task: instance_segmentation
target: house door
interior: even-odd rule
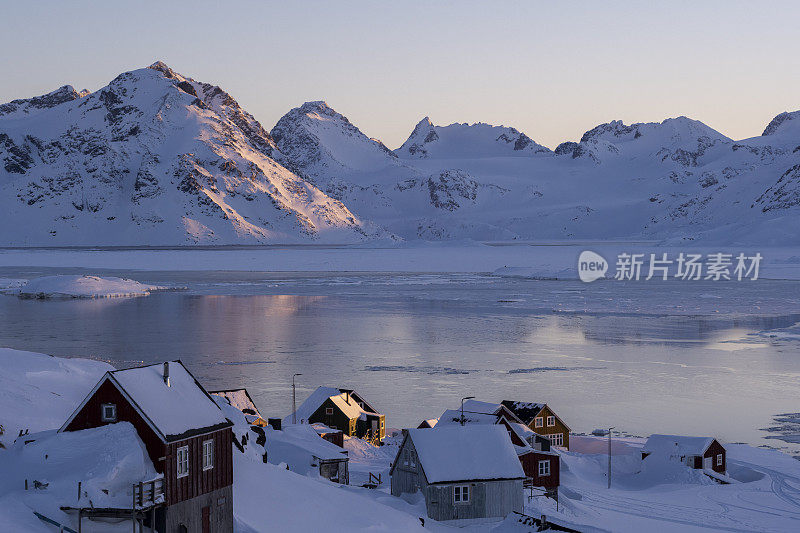
[[[378,421],[377,419],[373,419],[372,422],[372,434],[374,435],[378,435]]]
[[[703,468],[706,469],[712,469],[712,465],[713,465],[711,457],[703,457]]]
[[[202,507],[202,533],[211,533],[210,520],[210,506]]]

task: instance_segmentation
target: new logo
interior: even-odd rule
[[[580,253],[578,261],[578,270],[579,278],[584,282],[591,282],[603,277],[608,269],[608,262],[600,255],[591,251],[586,250]]]

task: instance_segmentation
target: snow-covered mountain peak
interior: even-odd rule
[[[270,133],[280,151],[294,167],[314,176],[318,181],[327,182],[340,176],[343,172],[356,171],[370,171],[396,164],[396,156],[379,141],[369,138],[346,117],[336,111],[323,101],[311,101],[291,110],[283,116],[273,128]]]
[[[573,158],[586,157],[598,163],[615,156],[642,157],[654,156],[662,161],[672,161],[684,166],[696,166],[700,157],[711,147],[732,144],[732,140],[701,122],[684,116],[680,116],[659,122],[625,124],[619,120],[601,124],[584,133],[579,143],[562,143],[556,150],[557,155],[572,153]]]
[[[695,140],[702,137],[706,137],[713,141],[721,141],[732,142],[729,138],[701,122],[684,116],[669,118],[661,122],[637,123],[625,125],[620,119],[599,125],[583,134],[581,142],[601,139],[615,144],[639,139],[646,136],[651,140],[673,144],[679,144],[685,140]]]
[[[482,123],[454,123],[447,126],[435,126],[429,118],[425,117],[418,123],[405,143],[395,151],[400,157],[421,158],[455,158],[468,157],[472,158],[514,156],[527,156],[552,153],[549,149],[536,143],[526,135],[511,127],[498,126]]]
[[[797,134],[800,141],[800,111],[796,111],[792,112],[783,112],[774,117],[770,123],[767,126],[761,136],[768,136],[787,133]]]
[[[0,118],[17,118],[31,115],[67,102],[81,98],[89,94],[89,90],[76,91],[72,85],[65,85],[49,93],[43,95],[25,99],[18,99],[5,104],[0,105]]]
[[[20,244],[158,244],[291,242],[324,239],[336,242],[348,242],[377,234],[345,207],[284,166],[271,155],[280,156],[268,132],[223,89],[179,74],[160,61],[150,67],[121,73],[105,87],[83,98],[71,88],[58,89],[34,115],[16,117],[0,116],[0,210],[16,222],[0,233],[1,242]]]

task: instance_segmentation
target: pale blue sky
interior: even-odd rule
[[[96,91],[121,72],[144,66],[160,58],[181,74],[222,86],[269,129],[283,113],[307,100],[324,99],[365,132],[394,148],[403,142],[417,121],[427,114],[437,124],[480,121],[516,127],[550,148],[565,140],[577,140],[584,131],[607,120],[656,121],[681,114],[696,118],[736,139],[758,135],[775,113],[800,109],[800,39],[798,35],[799,2],[629,2],[381,1],[125,2],[0,2],[0,73],[0,101],[41,94],[66,83]]]

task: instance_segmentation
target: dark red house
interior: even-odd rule
[[[550,441],[536,434],[523,424],[511,422],[503,416],[497,423],[505,426],[516,451],[526,477],[525,486],[541,487],[549,491],[555,491],[560,486],[560,458],[557,453],[550,451]]]
[[[155,530],[161,533],[197,532],[202,533],[228,533],[233,531],[233,507],[232,422],[225,417],[212,398],[180,361],[107,372],[58,431],[76,431],[123,421],[133,424],[155,468],[164,478],[164,504],[155,511]]]

